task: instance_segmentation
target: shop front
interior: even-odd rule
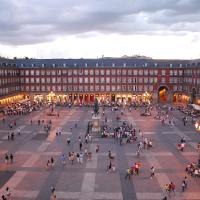
[[[160,86],[158,90],[158,100],[159,102],[163,102],[164,103],[169,101],[169,91],[168,87],[164,86]]]
[[[172,99],[174,103],[182,103],[186,104],[190,103],[190,96],[183,94],[179,93],[175,93],[174,92],[173,97]]]
[[[36,94],[35,96],[34,94],[33,100],[38,103],[40,103],[44,101],[45,100],[45,96],[41,94]]]
[[[46,98],[48,103],[56,103],[56,94],[53,92],[49,92],[51,93],[47,94]]]
[[[141,94],[133,94],[132,97],[132,102],[135,103],[150,103],[151,102],[153,97],[152,98],[152,94],[148,92],[145,92]]]
[[[22,100],[26,98],[26,96],[24,95],[14,95],[16,96],[11,96],[4,98],[0,99],[0,106],[2,106],[9,105],[9,104],[17,102]]]

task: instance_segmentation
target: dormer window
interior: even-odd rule
[[[66,63],[63,63],[63,67],[66,67]]]
[[[96,67],[98,67],[98,63],[96,63]]]
[[[154,66],[157,67],[157,63],[154,63]]]
[[[77,65],[75,62],[74,64],[75,68]]]
[[[123,63],[123,67],[126,67],[126,63]]]
[[[149,65],[146,63],[143,65],[146,67]]]
[[[115,63],[112,63],[112,67],[115,67]]]
[[[170,64],[170,68],[171,67],[174,65]]]
[[[85,63],[85,67],[87,67],[87,63]]]
[[[42,67],[45,67],[45,64],[42,64]]]

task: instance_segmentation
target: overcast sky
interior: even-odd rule
[[[17,57],[52,58],[97,58],[103,55],[116,57],[126,55],[144,55],[155,58],[177,58],[181,59],[200,58],[200,0],[0,0],[0,56]]]

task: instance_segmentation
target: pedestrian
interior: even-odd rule
[[[67,140],[67,144],[70,145],[70,138],[68,136]]]
[[[10,155],[10,162],[12,165],[14,157],[12,153]]]
[[[47,170],[51,164],[50,161],[50,160],[48,160],[46,166]]]
[[[186,185],[185,180],[183,180],[181,185],[182,191],[183,193],[185,191],[186,187]]]
[[[64,166],[66,163],[66,158],[64,154],[61,156],[61,162]]]
[[[2,200],[7,200],[6,196],[4,195],[2,195]]]
[[[185,184],[185,188],[187,188],[187,176],[185,176],[184,179]]]
[[[88,136],[89,142],[92,142],[92,137],[90,133]]]
[[[8,154],[6,152],[5,157],[5,163],[8,164],[9,158]]]
[[[83,154],[84,153],[80,152],[80,164],[83,164]]]
[[[110,160],[114,159],[114,155],[113,157],[112,154],[110,150],[109,151],[108,155],[109,159],[112,159]]]
[[[174,197],[175,195],[175,185],[172,181],[170,184],[170,191],[174,193]]]
[[[76,157],[77,159],[77,163],[80,163],[80,155],[77,151]]]
[[[180,148],[182,152],[183,151],[185,146],[185,143],[181,143],[181,144]]]
[[[55,187],[53,186],[52,185],[50,189],[51,191],[51,196],[55,196]]]
[[[8,135],[8,140],[10,140],[10,136],[11,137],[9,132]]]
[[[107,173],[109,173],[110,172],[112,168],[112,165],[111,160],[109,164],[107,167]]]
[[[75,157],[74,152],[69,152],[69,160],[70,160],[72,165],[73,165]]]
[[[130,181],[131,175],[131,169],[129,167],[126,172],[126,174],[125,179],[129,178]]]
[[[166,184],[164,187],[165,192],[164,190],[165,194],[168,194],[170,196],[169,184]]]
[[[79,146],[80,151],[82,151],[82,141],[81,143],[80,141]]]
[[[138,176],[139,174],[139,163],[135,163],[135,172]]]
[[[54,158],[52,156],[50,160],[51,161],[51,165],[53,168],[54,164]]]
[[[95,150],[97,154],[99,151],[99,146],[100,145],[96,144],[96,149]]]
[[[153,165],[151,168],[150,178],[152,179],[155,174],[155,169]]]
[[[9,187],[6,187],[6,195],[8,199],[10,198],[11,194]]]
[[[85,142],[87,145],[88,141],[88,135],[86,135],[85,138]]]
[[[11,140],[14,140],[14,132],[12,132],[11,135]]]

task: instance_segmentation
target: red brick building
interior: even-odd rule
[[[200,103],[200,61],[196,60],[159,60],[149,59],[127,58],[104,58],[100,59],[18,59],[10,60],[8,59],[0,60],[0,96],[2,100],[8,96],[20,94],[19,98],[23,98],[27,96],[38,101],[42,100],[46,100],[58,102],[64,102],[68,101],[76,103],[93,103],[95,98],[102,102],[110,102],[115,101],[127,103],[133,101],[145,101],[149,100],[171,102],[171,101]],[[1,105],[7,101],[0,100]],[[10,102],[17,99],[9,98]]]

